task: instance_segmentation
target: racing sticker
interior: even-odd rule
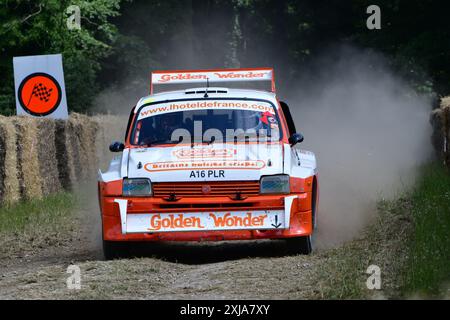
[[[205,82],[207,79],[212,82],[235,81],[240,81],[244,80],[248,81],[255,80],[271,80],[273,75],[272,69],[257,69],[253,70],[220,70],[200,71],[168,72],[152,72],[152,83],[188,83]]]
[[[185,231],[200,231],[223,230],[267,229],[281,229],[286,228],[284,216],[284,210],[258,210],[254,211],[245,211],[213,212],[180,213],[130,214],[127,215],[127,233],[156,232]]]
[[[237,149],[227,148],[222,149],[210,148],[212,149],[206,148],[195,149],[189,148],[183,148],[185,149],[180,149],[173,151],[173,155],[179,159],[202,158],[230,158],[235,157],[237,153]]]
[[[228,160],[224,161],[175,161],[146,163],[143,168],[149,172],[161,171],[182,170],[205,169],[237,169],[254,170],[263,169],[266,165],[265,161],[261,160]]]
[[[167,103],[160,103],[143,107],[138,116],[138,120],[156,115],[181,111],[199,110],[222,109],[232,109],[247,110],[265,113],[267,115],[271,115],[272,119],[275,115],[275,111],[272,105],[269,103],[258,101],[248,101],[234,100],[230,101],[216,100],[208,100],[204,101],[187,101]]]
[[[267,125],[272,129],[278,129],[278,124],[277,120],[273,114],[269,112],[265,112],[263,113],[262,113],[260,118],[261,122]]]

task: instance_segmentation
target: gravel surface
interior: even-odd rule
[[[403,213],[389,213],[359,238],[336,248],[319,250],[308,256],[300,255],[289,255],[282,240],[193,243],[157,243],[135,244],[128,258],[105,262],[102,257],[101,244],[98,233],[100,227],[96,205],[79,210],[59,231],[1,235],[0,256],[0,299],[269,299],[382,298],[394,296],[398,285],[397,275],[403,260],[404,243],[408,224]],[[366,268],[373,262],[387,270],[383,280],[388,287],[383,291],[369,291],[365,286],[367,277]],[[81,289],[68,289],[67,280],[70,275],[67,271],[70,265],[79,266],[81,274]],[[386,226],[383,221],[389,221],[390,225]]]

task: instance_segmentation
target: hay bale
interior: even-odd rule
[[[79,137],[81,133],[81,124],[76,120],[69,118],[66,124],[66,148],[69,155],[70,153],[72,160],[72,166],[71,170],[73,170],[75,174],[75,178],[74,182],[79,182],[83,181],[82,172],[82,164],[80,152],[81,146]]]
[[[96,137],[98,133],[98,123],[94,121],[90,117],[84,116],[79,116],[82,121],[82,128],[80,138],[81,147],[81,151],[83,154],[82,158],[85,164],[85,172],[86,178],[91,179],[95,178],[96,176],[98,164],[98,159],[96,147]]]
[[[98,129],[96,136],[95,142],[96,150],[96,156],[98,161],[97,166],[100,169],[105,169],[106,167],[107,157],[105,147],[105,142],[107,138],[105,132],[105,123],[99,119],[99,116],[94,116],[93,119],[97,125]]]
[[[71,113],[69,119],[65,121],[58,120],[56,123],[55,140],[58,167],[60,182],[64,189],[71,190],[81,182],[85,182],[95,177],[97,162],[95,140],[98,131],[97,124],[87,116],[75,113]]]
[[[441,98],[441,100],[440,104],[441,108],[450,108],[450,96],[445,97]]]
[[[112,127],[117,126],[114,119],[107,117],[103,121],[99,122],[99,126],[101,129],[101,135],[99,135],[97,143],[98,144],[97,151],[99,155],[99,168],[106,169],[108,168],[113,155],[112,154],[109,149],[110,144],[115,141],[124,141],[119,138],[114,136]]]
[[[443,109],[443,137],[444,143],[443,141],[444,160],[445,164],[450,167],[450,107],[446,107],[444,108]]]
[[[441,124],[442,144],[442,151],[445,164],[450,167],[450,96],[441,99],[440,108],[441,112],[439,116]]]
[[[39,168],[42,179],[42,184],[41,186],[43,195],[47,195],[61,191],[62,188],[59,177],[56,147],[55,135],[56,127],[55,120],[47,118],[43,118],[41,119],[37,119],[38,124],[37,127],[39,139],[38,140],[38,152]]]
[[[0,202],[3,203],[8,204],[16,202],[20,199],[20,191],[17,164],[17,140],[16,129],[11,119],[0,115]]]
[[[123,117],[107,115],[89,117],[84,115],[72,113],[67,121],[26,117],[0,117],[0,202],[13,202],[22,199],[34,199],[60,191],[61,189],[72,190],[78,185],[96,177],[97,171],[100,165],[107,165],[112,157],[107,146],[114,140],[123,140],[127,118]]]
[[[86,154],[85,147],[83,144],[83,139],[85,139],[84,127],[89,120],[78,114],[71,114],[67,123],[67,147],[72,155],[73,159],[73,164],[75,172],[77,178],[77,182],[85,181],[88,177],[89,163],[88,154]]]
[[[59,181],[62,187],[66,190],[72,190],[76,183],[76,176],[74,166],[74,160],[72,148],[69,147],[70,140],[70,135],[68,127],[68,121],[60,120],[55,120],[55,139],[56,159],[58,171]]]
[[[432,132],[431,141],[437,155],[439,159],[444,159],[444,150],[445,146],[444,145],[445,141],[444,136],[444,114],[443,109],[437,108],[432,111],[430,115],[430,122],[432,126]]]
[[[102,115],[97,115],[90,118],[97,123],[98,131],[96,137],[96,149],[98,161],[98,165],[97,166],[103,170],[107,170],[110,160],[111,162],[112,155],[109,149],[109,145],[114,141],[124,141],[124,138],[126,127],[128,120],[126,116]]]
[[[17,162],[19,174],[19,184],[22,197],[26,199],[31,199],[42,198],[42,178],[39,169],[40,166],[38,156],[39,149],[38,144],[39,137],[37,127],[37,120],[34,118],[24,116],[20,116],[13,119],[17,132]]]

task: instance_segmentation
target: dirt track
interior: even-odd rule
[[[307,298],[313,290],[315,265],[321,261],[317,256],[286,256],[284,243],[273,241],[176,244],[169,243],[138,246],[131,253],[140,257],[113,261],[101,261],[101,250],[90,247],[88,239],[76,239],[52,248],[47,248],[36,253],[28,253],[23,256],[19,254],[1,262],[0,287],[0,298],[48,298],[53,299],[64,298],[183,299],[297,298]],[[77,264],[81,269],[82,290],[68,290],[66,285],[67,267],[71,264]]]
[[[394,291],[397,285],[394,279],[400,259],[385,262],[386,257],[398,256],[403,249],[403,236],[385,240],[385,234],[379,239],[374,236],[359,239],[342,248],[319,251],[309,256],[289,256],[283,241],[200,243],[171,243],[136,245],[132,251],[134,258],[103,262],[99,238],[95,232],[99,227],[92,214],[92,207],[77,215],[67,232],[48,234],[38,239],[28,239],[22,235],[12,235],[4,241],[0,254],[0,299],[89,299],[104,298],[127,299],[287,299],[353,297],[373,297],[373,293],[364,288],[367,276],[364,271],[373,259],[386,270],[386,290]],[[81,272],[81,290],[68,290],[66,283],[68,276],[67,267],[72,264],[79,265]],[[386,251],[375,250],[368,256],[367,251],[374,243]],[[398,231],[395,227],[391,234],[398,235]],[[404,226],[404,222],[392,225]],[[383,227],[384,234],[390,228]],[[83,229],[80,225],[89,226]]]

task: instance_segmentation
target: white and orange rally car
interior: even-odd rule
[[[104,255],[107,259],[119,256],[130,241],[205,241],[271,239],[286,239],[291,249],[308,255],[312,250],[312,237],[316,227],[319,185],[315,154],[296,147],[304,138],[297,132],[287,104],[276,98],[273,68],[256,69],[238,69],[153,72],[151,76],[151,94],[140,99],[130,114],[124,143],[114,142],[109,149],[122,154],[112,159],[108,171],[99,173],[98,189],[102,223]],[[268,91],[252,89],[232,89],[230,84],[248,85],[255,81],[267,81],[271,87]],[[156,85],[183,85],[202,84],[198,88],[153,93]],[[230,83],[228,87],[212,87],[210,83]]]

